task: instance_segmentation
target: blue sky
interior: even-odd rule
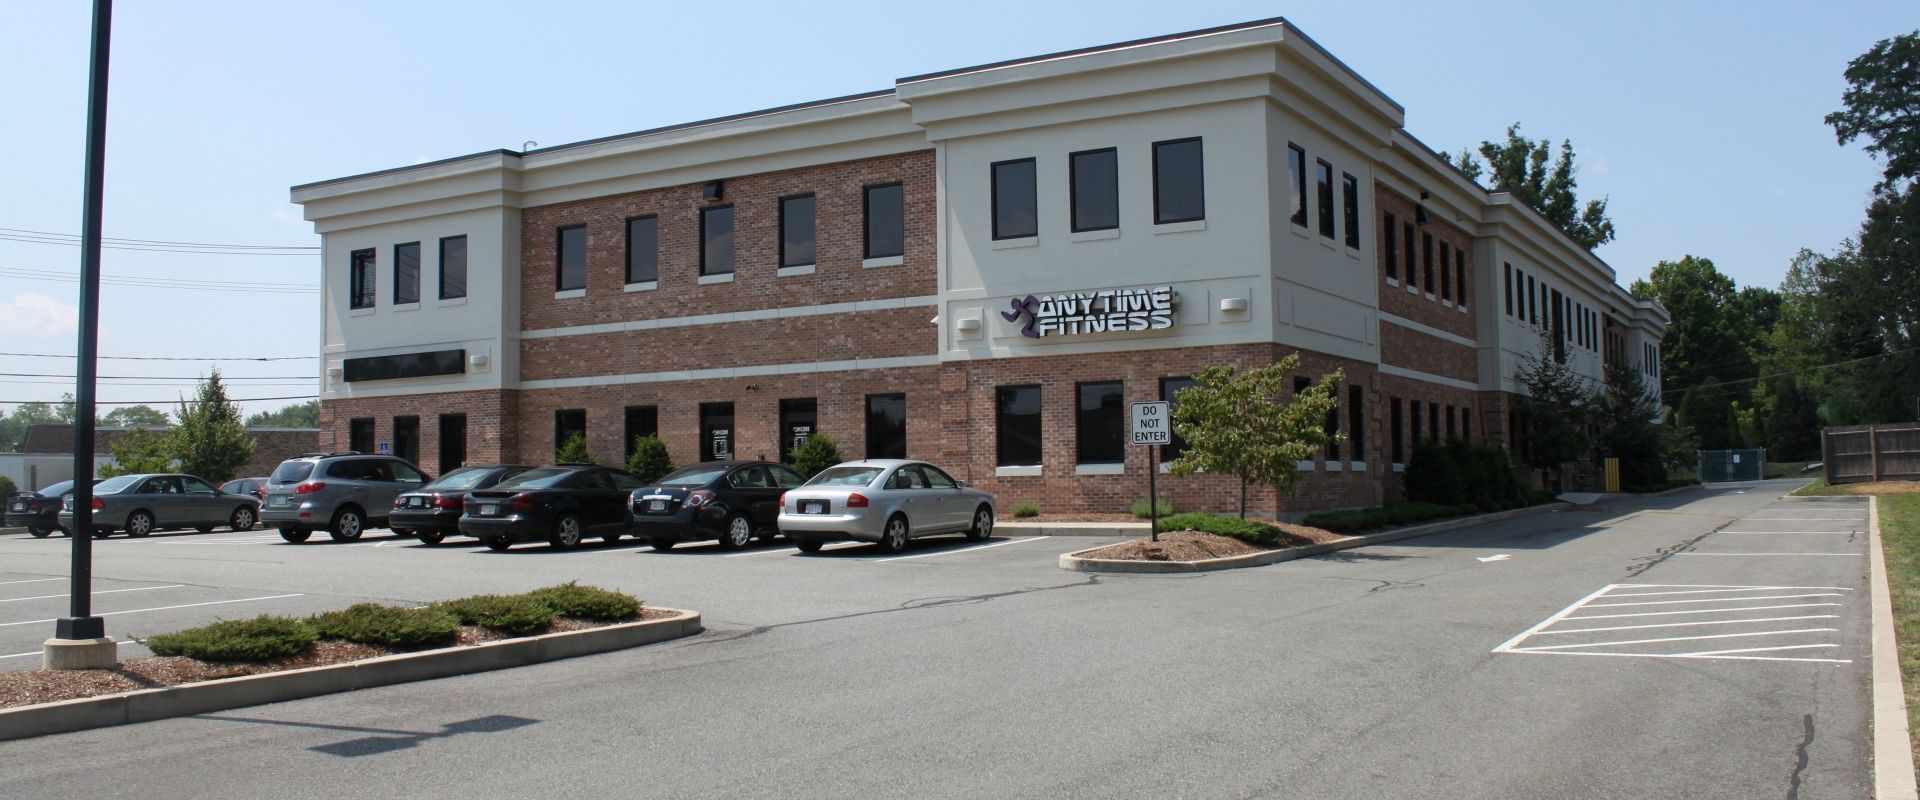
[[[1572,138],[1580,159],[1581,197],[1608,197],[1620,239],[1599,249],[1626,284],[1663,259],[1705,255],[1741,284],[1776,285],[1797,249],[1829,250],[1854,232],[1878,166],[1856,146],[1840,148],[1821,118],[1837,107],[1845,64],[1880,39],[1920,28],[1920,5],[1909,2],[1747,3],[1349,3],[1151,2],[783,3],[171,2],[123,0],[116,12],[105,226],[108,237],[309,247],[319,242],[286,194],[296,184],[534,141],[555,144],[889,86],[896,77],[1283,14],[1408,109],[1407,128],[1435,148],[1451,151],[1495,137],[1516,120],[1534,137]],[[78,234],[90,3],[10,3],[0,42],[11,166],[0,188],[0,228]],[[314,356],[318,347],[318,295],[106,286],[101,353],[127,356]],[[288,287],[316,285],[317,258],[107,251],[105,274]],[[75,284],[0,275],[0,352],[72,353]],[[315,360],[225,364],[228,376],[246,378],[236,398],[312,394]],[[0,268],[78,272],[78,248],[0,240]],[[101,374],[168,378],[201,374],[213,362],[102,361]],[[72,361],[0,355],[0,372],[71,374]],[[0,382],[0,402],[57,399],[63,384]],[[165,386],[102,386],[101,400],[173,399],[181,389]]]

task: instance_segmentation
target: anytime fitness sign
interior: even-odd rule
[[[1021,330],[1022,336],[1038,339],[1046,336],[1165,329],[1174,326],[1173,303],[1175,294],[1169,285],[1152,288],[1098,290],[1014,299],[1010,301],[1011,310],[999,313],[1008,323],[1017,322],[1024,316],[1027,320]]]

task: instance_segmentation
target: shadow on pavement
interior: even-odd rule
[[[444,724],[439,731],[412,731],[278,720],[206,715],[195,715],[196,719],[363,733],[386,734],[353,739],[307,748],[312,751],[339,757],[355,757],[380,754],[413,748],[425,741],[465,734],[501,732],[535,724],[540,720],[506,715],[492,715]]]

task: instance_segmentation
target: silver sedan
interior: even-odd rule
[[[156,530],[191,528],[204,533],[219,525],[226,525],[237,531],[251,530],[258,519],[260,500],[249,494],[223,492],[196,476],[177,474],[137,474],[110,478],[97,483],[93,490],[93,536],[103,539],[118,529],[133,537],[144,537]],[[61,525],[72,531],[73,494],[63,496],[63,507],[58,517]]]
[[[991,537],[995,516],[994,499],[989,493],[968,486],[929,463],[908,460],[878,459],[848,462],[825,469],[802,486],[786,491],[781,498],[777,527],[803,552],[816,552],[827,540],[848,539],[877,543],[884,551],[901,552],[912,537],[960,532],[975,540]]]

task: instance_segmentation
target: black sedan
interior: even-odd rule
[[[37,492],[18,492],[7,499],[4,516],[4,524],[8,527],[24,527],[35,538],[44,538],[57,531],[65,535],[66,529],[59,525],[57,517],[62,504],[62,497],[73,489],[73,482],[69,480],[51,485]]]
[[[659,479],[654,485],[635,490],[630,497],[634,533],[659,550],[666,550],[683,541],[717,540],[724,549],[745,547],[755,537],[776,536],[780,494],[805,482],[803,476],[781,464],[758,461],[720,461],[684,467]]]
[[[520,465],[465,466],[452,471],[418,489],[399,495],[395,500],[389,515],[389,523],[392,530],[399,535],[412,535],[424,544],[439,545],[447,535],[459,535],[459,522],[464,509],[464,498],[467,492],[492,488],[504,480],[528,471],[533,467]]]
[[[638,478],[622,470],[590,465],[565,464],[528,470],[503,481],[489,489],[466,493],[464,512],[459,521],[459,534],[478,538],[492,550],[506,550],[518,541],[546,541],[557,550],[576,547],[585,536],[599,535],[609,542],[618,540],[628,529],[627,501],[632,491],[642,486]]]

